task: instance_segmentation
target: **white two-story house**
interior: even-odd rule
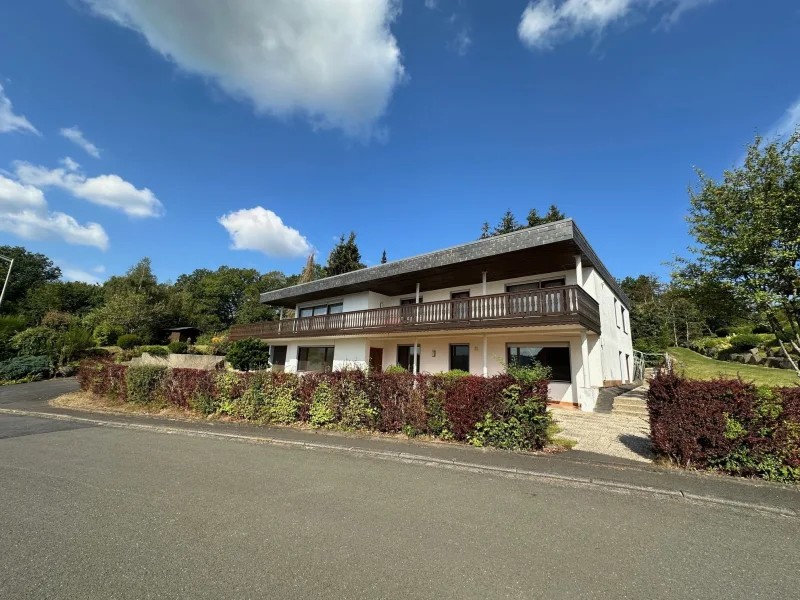
[[[382,369],[397,364],[414,373],[434,373],[457,369],[486,377],[501,372],[509,360],[527,364],[537,361],[551,368],[550,400],[593,411],[600,388],[631,381],[633,368],[628,299],[572,220],[568,219],[261,294],[262,303],[295,311],[295,318],[232,327],[231,340],[256,337],[270,343],[273,368],[299,373],[352,367]]]

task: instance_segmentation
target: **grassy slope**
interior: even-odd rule
[[[670,348],[669,353],[676,359],[688,378],[708,380],[718,376],[733,377],[740,375],[745,381],[753,381],[758,385],[781,386],[791,386],[800,383],[800,379],[793,371],[763,367],[755,365],[745,365],[737,363],[716,360],[703,356],[686,348]]]

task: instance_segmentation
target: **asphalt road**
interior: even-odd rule
[[[170,435],[0,414],[0,598],[459,598],[726,598],[796,598],[800,583],[800,521],[792,518],[586,489],[316,451],[306,451],[178,434]]]

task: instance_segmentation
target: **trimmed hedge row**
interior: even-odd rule
[[[661,373],[651,381],[647,405],[651,424],[651,437],[656,449],[680,465],[719,470],[734,475],[757,477],[775,481],[800,482],[800,387],[784,388],[759,388],[740,379],[718,379],[710,381],[689,380],[673,373]]]
[[[424,434],[489,446],[523,449],[539,449],[546,445],[550,418],[546,410],[548,381],[519,379],[507,374],[486,378],[474,376],[416,375],[405,373],[370,373],[354,370],[304,374],[300,377],[289,373],[267,372],[236,373],[150,367],[129,367],[106,362],[86,361],[80,367],[78,377],[83,390],[129,402],[155,402],[172,404],[204,414],[222,414],[262,423],[273,422],[283,423],[302,422],[313,426],[349,430],[366,429],[384,432],[403,432],[411,435]]]

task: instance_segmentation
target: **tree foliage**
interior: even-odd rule
[[[695,260],[688,264],[697,279],[729,291],[738,302],[749,306],[779,335],[788,326],[792,333],[787,342],[800,354],[800,270],[800,149],[800,129],[785,141],[775,140],[768,142],[759,137],[750,145],[744,163],[725,172],[721,181],[716,181],[698,169],[699,184],[697,189],[690,191],[690,210],[688,220],[697,244],[692,250]],[[789,347],[781,341],[784,354],[790,361]]]
[[[60,269],[44,254],[30,252],[23,247],[0,246],[0,254],[15,261],[14,262],[3,302],[0,306],[0,313],[7,314],[13,314],[19,312],[20,306],[28,292],[46,283],[58,280],[61,275]],[[2,287],[9,269],[9,264],[5,261],[0,261],[0,287]]]
[[[489,223],[485,221],[482,225],[480,239],[485,239],[493,236],[500,235],[544,224],[558,221],[566,218],[565,214],[553,203],[544,216],[540,216],[536,208],[532,208],[529,212],[526,220],[526,224],[521,224],[510,209],[506,211],[497,225],[492,229]]]
[[[361,261],[361,257],[360,252],[356,243],[356,234],[352,231],[346,241],[343,233],[339,241],[331,251],[325,268],[326,276],[334,276],[365,268],[365,266]]]

